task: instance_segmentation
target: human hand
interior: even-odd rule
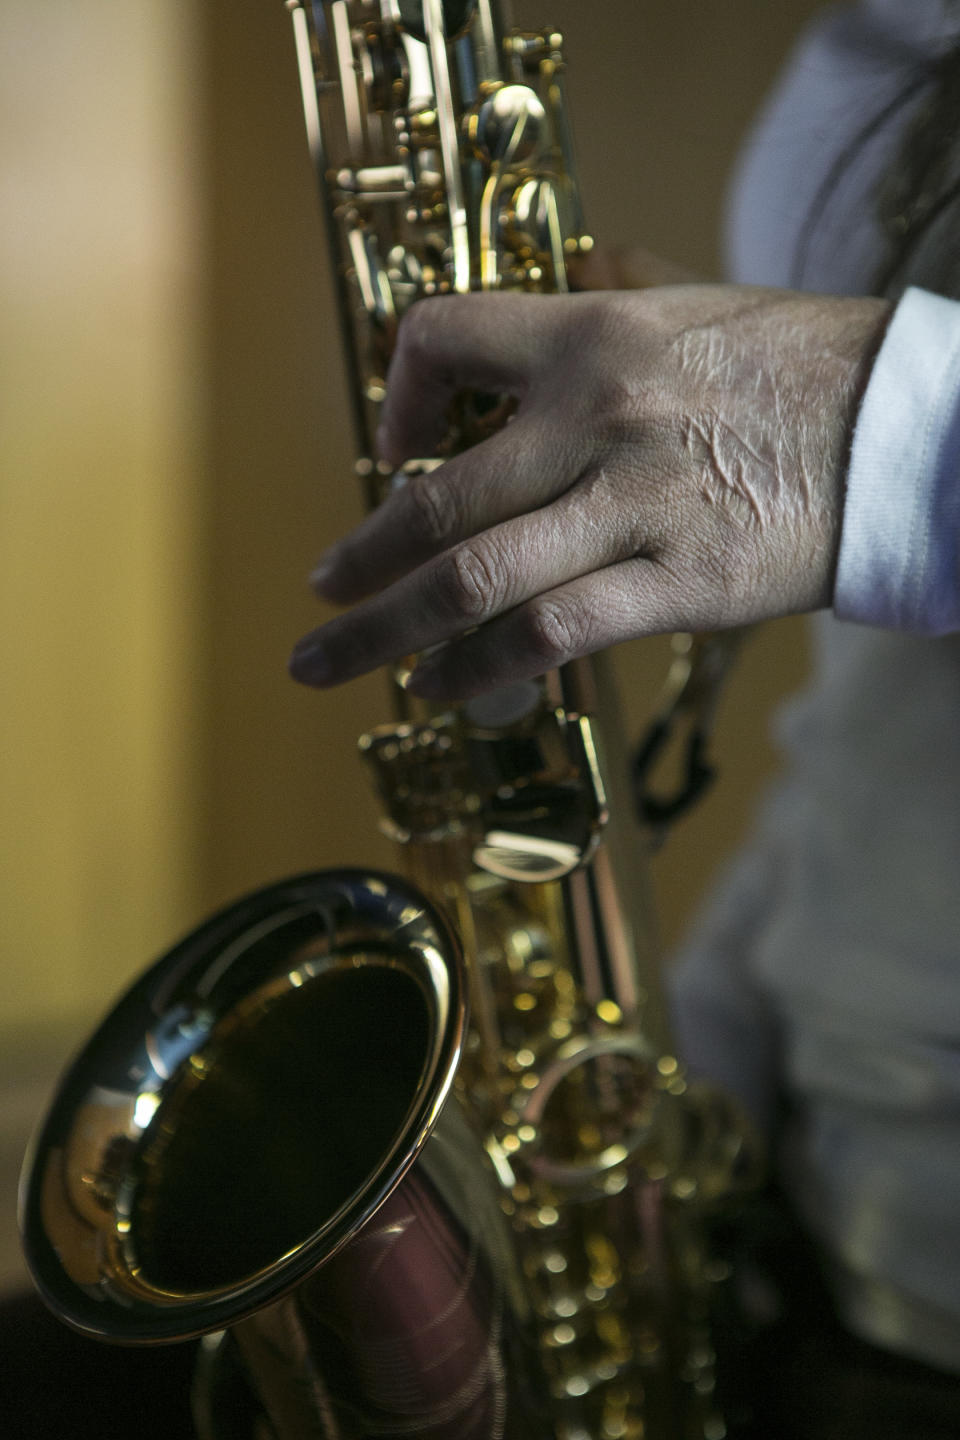
[[[890,310],[884,300],[831,298],[736,286],[698,285],[568,296],[480,295],[436,299],[413,306],[401,327],[379,434],[381,454],[392,463],[431,454],[444,433],[449,401],[469,389],[516,396],[516,414],[504,429],[430,473],[412,478],[349,535],[330,549],[313,577],[319,595],[354,607],[304,638],[290,659],[293,676],[314,686],[337,684],[407,654],[440,646],[413,672],[409,689],[428,698],[464,698],[546,670],[621,640],[664,631],[718,629],[829,604],[840,534],[843,479],[857,406]]]

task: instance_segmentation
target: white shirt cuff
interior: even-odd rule
[[[834,599],[836,617],[880,627],[936,635],[960,629],[960,303],[911,287],[898,304],[870,375],[853,437]]]

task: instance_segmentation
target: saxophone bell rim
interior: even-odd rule
[[[73,1329],[99,1340],[132,1345],[170,1343],[224,1328],[285,1295],[351,1241],[408,1172],[432,1134],[459,1064],[467,1022],[466,984],[460,947],[447,921],[413,886],[393,875],[345,869],[305,874],[265,887],[225,907],[154,964],[120,1000],[69,1067],[27,1153],[19,1190],[23,1249],[42,1299]],[[328,1109],[344,1106],[343,1134],[364,1131],[350,1115],[351,1098],[382,1073],[390,1034],[413,1016],[421,1039],[390,1140],[370,1158],[359,1184],[349,1184],[322,1220],[243,1273],[211,1276],[218,1284],[169,1284],[163,1269],[152,1275],[138,1233],[164,1185],[151,1187],[152,1168],[177,1130],[167,1120],[194,1101],[232,1040],[262,1031],[265,1005],[280,1014],[323,1016],[330,987],[359,997],[351,1011],[357,1029],[330,1021],[323,1042],[311,1048],[307,1034],[290,1054],[291,1073],[312,1052],[335,1046],[337,1029],[359,1065],[342,1092],[328,1095]],[[222,1226],[218,1207],[233,1200],[221,1188],[202,1199],[200,1232],[213,1245]],[[222,1065],[212,1093],[223,1080],[229,1097],[239,1076]],[[319,1085],[333,1084],[321,1052],[314,1056]],[[215,1175],[218,1147],[230,1148],[214,1134],[207,1145]],[[254,1155],[264,1135],[250,1124],[249,1151]],[[165,1251],[176,1269],[176,1236]],[[242,1115],[233,1129],[248,1141]]]

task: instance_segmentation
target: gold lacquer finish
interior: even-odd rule
[[[643,865],[650,838],[633,824],[616,710],[602,661],[579,661],[535,684],[518,685],[440,715],[424,713],[403,690],[403,669],[393,690],[400,723],[381,727],[361,740],[383,800],[386,832],[402,846],[407,874],[452,916],[467,954],[472,1020],[458,1079],[494,1165],[530,1295],[536,1344],[547,1379],[551,1434],[564,1437],[720,1435],[708,1318],[712,1274],[698,1215],[742,1178],[744,1129],[718,1098],[691,1091],[671,1046]],[[342,302],[357,401],[357,441],[370,504],[438,457],[411,462],[394,478],[373,460],[371,445],[398,320],[417,299],[467,290],[564,291],[567,258],[586,249],[563,90],[565,62],[558,32],[509,30],[493,0],[309,4],[292,2],[308,125]],[[443,454],[470,446],[506,416],[496,397],[461,396]],[[698,726],[715,692],[702,665],[689,667],[702,693],[677,686],[670,707],[687,707]]]
[[[151,970],[120,1004],[70,1072],[39,1139],[24,1191],[25,1246],[42,1292],[70,1323],[96,1336],[135,1343],[206,1333],[196,1415],[203,1437],[415,1437],[442,1440],[720,1440],[727,1432],[716,1398],[711,1308],[721,1270],[710,1257],[703,1218],[744,1180],[743,1127],[720,1099],[691,1087],[671,1046],[642,859],[649,841],[634,825],[615,706],[602,662],[583,662],[437,715],[417,707],[394,676],[395,721],[362,739],[409,880],[351,871],[303,877],[261,891],[216,916]],[[396,482],[372,457],[371,443],[399,318],[417,298],[478,289],[564,290],[566,257],[586,248],[568,137],[561,36],[508,30],[493,0],[291,0],[309,140],[321,183],[353,385],[361,474],[372,505]],[[443,453],[471,445],[507,416],[497,396],[461,396]]]

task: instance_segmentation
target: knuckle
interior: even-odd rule
[[[440,470],[411,476],[403,488],[407,509],[407,522],[415,539],[436,546],[448,543],[454,534],[458,520],[458,508],[454,493]]]
[[[528,638],[534,657],[549,667],[584,651],[587,647],[589,632],[589,620],[581,605],[570,598],[554,595],[537,598],[527,609]]]
[[[492,551],[482,543],[476,542],[458,547],[441,561],[436,574],[441,610],[473,623],[478,623],[493,614],[500,606],[504,590],[503,572]]]

